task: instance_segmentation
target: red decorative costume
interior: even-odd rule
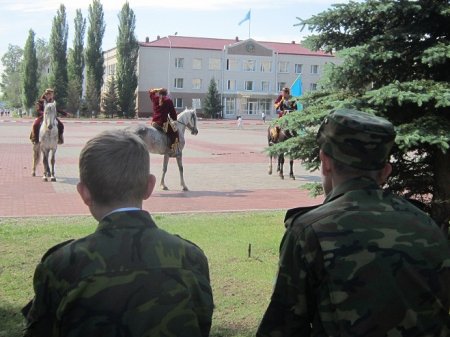
[[[277,98],[274,103],[276,109],[279,117],[281,117],[287,113],[289,111],[293,111],[297,109],[297,106],[295,102],[291,101],[290,100],[291,96],[290,95],[287,97],[280,94]]]
[[[153,106],[153,110],[152,125],[157,128],[163,131],[168,135],[172,149],[176,148],[172,145],[177,145],[178,141],[178,131],[173,130],[170,123],[168,121],[168,116],[175,121],[177,120],[177,114],[172,101],[169,97],[166,96],[168,90],[161,88],[159,89],[153,89],[149,91],[149,95]]]
[[[51,103],[54,99],[46,100],[45,94],[36,102],[36,109],[38,116],[35,120],[32,126],[32,130],[30,136],[30,141],[34,144],[39,142],[39,135],[40,127],[42,123],[43,119],[44,107],[46,103]],[[57,123],[59,140],[58,143],[63,145],[64,141],[63,140],[64,126],[60,120],[56,117]],[[68,115],[63,111],[59,111],[57,112],[64,116]]]

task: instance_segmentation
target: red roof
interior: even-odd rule
[[[181,48],[192,49],[218,50],[221,51],[226,46],[232,45],[245,40],[233,39],[225,39],[213,38],[195,37],[173,36],[169,36],[167,37],[163,37],[153,41],[145,42],[140,42],[139,45],[143,47]],[[255,41],[258,43],[281,54],[305,55],[316,56],[333,57],[333,55],[320,51],[312,51],[297,43],[287,43],[275,42]]]

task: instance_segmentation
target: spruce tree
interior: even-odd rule
[[[203,110],[205,114],[211,118],[218,118],[220,113],[222,110],[221,100],[220,95],[217,89],[217,85],[215,80],[213,77],[210,81],[208,88],[208,91],[204,100],[203,105]]]
[[[299,19],[299,25],[302,29],[306,27],[314,33],[305,40],[304,44],[311,49],[337,53],[343,63],[330,64],[322,85],[322,90],[306,95],[301,99],[304,107],[301,113],[291,114],[279,122],[285,127],[304,131],[276,149],[278,152],[289,151],[302,159],[307,168],[314,169],[319,165],[318,152],[315,137],[319,124],[330,110],[338,108],[354,108],[385,117],[394,124],[397,132],[396,143],[393,152],[393,175],[388,182],[389,188],[400,194],[423,201],[429,206],[428,210],[437,223],[443,224],[450,215],[450,98],[450,14],[447,1],[419,1],[369,0],[365,2],[353,2],[336,5],[331,9],[305,20]]]
[[[128,2],[125,2],[119,15],[119,34],[117,40],[117,69],[117,85],[120,107],[119,114],[120,118],[124,115],[128,118],[135,116],[136,110],[137,67],[137,59],[139,46],[134,32],[135,30],[135,15]]]
[[[50,39],[51,63],[51,67],[50,86],[54,88],[55,95],[55,99],[57,102],[58,108],[62,109],[66,107],[67,99],[68,80],[67,61],[67,51],[68,25],[66,19],[66,11],[65,6],[61,4],[53,21],[52,29]]]
[[[115,76],[111,76],[108,80],[107,85],[107,91],[103,94],[102,107],[102,108],[104,112],[107,117],[114,118],[114,115],[118,115],[119,111],[119,100],[118,96],[116,83],[115,78]]]
[[[25,46],[24,50],[23,71],[22,81],[23,89],[23,106],[29,111],[34,105],[38,96],[37,79],[37,71],[38,65],[36,53],[35,43],[34,39],[35,35],[34,31],[30,29],[28,37]]]
[[[90,113],[97,114],[99,110],[101,88],[103,84],[104,62],[102,48],[102,43],[105,30],[104,16],[103,7],[99,0],[93,0],[92,4],[89,5],[88,16],[89,25],[87,35],[87,44],[85,54],[86,76],[86,101]]]

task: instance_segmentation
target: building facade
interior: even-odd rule
[[[321,52],[313,52],[296,43],[262,42],[250,38],[245,40],[204,38],[175,36],[168,36],[151,41],[147,38],[145,42],[139,43],[138,62],[137,113],[138,117],[148,117],[153,113],[148,94],[150,88],[167,87],[178,112],[187,107],[197,108],[197,113],[202,114],[202,103],[207,94],[211,78],[215,81],[222,100],[223,109],[218,118],[235,119],[237,115],[247,119],[260,118],[262,113],[269,117],[275,115],[273,104],[282,87],[290,87],[299,76],[301,77],[303,93],[315,90],[326,63],[336,62],[334,56]],[[104,84],[108,82],[108,77],[115,75],[116,63],[116,48],[104,52],[105,77]]]

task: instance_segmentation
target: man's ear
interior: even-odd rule
[[[152,193],[154,189],[156,181],[156,179],[154,175],[153,174],[149,174],[149,176],[147,188],[146,194],[144,196],[144,200],[148,199]]]
[[[390,163],[386,163],[384,167],[379,171],[378,175],[378,179],[377,183],[380,185],[384,184],[392,172],[392,166]]]
[[[323,176],[327,176],[330,174],[331,168],[331,161],[329,156],[325,154],[322,150],[320,150],[319,155],[319,157],[321,161],[321,172]]]
[[[86,185],[81,182],[80,181],[77,185],[77,190],[80,196],[85,204],[86,205],[90,207],[92,204],[92,199],[91,194]]]

